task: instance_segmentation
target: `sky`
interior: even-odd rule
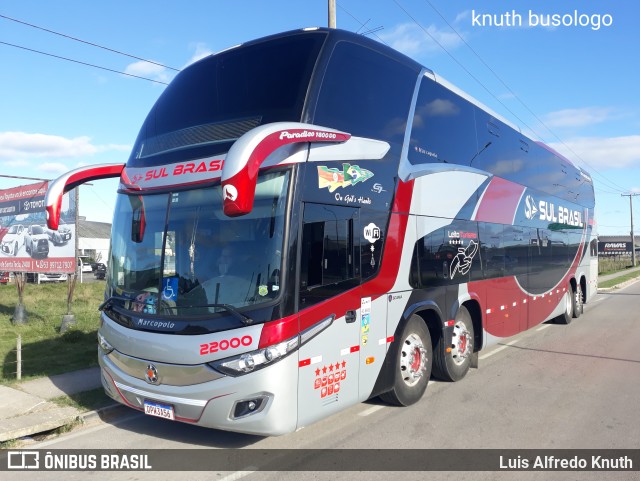
[[[402,52],[439,74],[516,125],[535,140],[542,140],[592,174],[596,190],[596,215],[600,235],[628,235],[630,231],[630,199],[621,195],[640,191],[640,66],[633,59],[640,47],[640,3],[623,0],[600,2],[585,0],[509,0],[337,0],[337,28],[365,34]],[[1,178],[3,174],[52,179],[73,168],[93,164],[126,162],[143,120],[162,91],[179,70],[202,57],[240,43],[283,31],[327,24],[327,0],[191,0],[187,2],[156,0],[93,2],[84,1],[0,0],[0,189],[29,184],[33,181]],[[104,180],[80,188],[80,214],[93,221],[112,222],[117,180]],[[640,195],[633,198],[636,234],[640,234]]]

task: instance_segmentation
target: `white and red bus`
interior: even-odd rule
[[[551,319],[569,324],[595,292],[596,266],[593,186],[589,174],[543,145],[531,140],[487,109],[411,59],[365,37],[338,30],[306,29],[255,40],[204,59],[184,69],[161,95],[145,120],[127,164],[87,167],[70,172],[51,185],[47,197],[48,223],[56,228],[61,194],[84,181],[116,176],[120,178],[99,334],[99,357],[104,388],[113,399],[151,415],[224,430],[271,435],[288,433],[376,395],[397,406],[414,404],[423,396],[430,376],[449,381],[461,380],[477,359],[477,353],[493,343]]]

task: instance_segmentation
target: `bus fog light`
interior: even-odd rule
[[[263,410],[267,403],[268,397],[263,395],[255,398],[250,399],[246,400],[238,401],[233,408],[231,418],[236,419],[242,418],[247,416],[255,414]]]

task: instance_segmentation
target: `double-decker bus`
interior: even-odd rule
[[[431,377],[458,382],[475,363],[480,349],[553,318],[565,324],[578,317],[597,287],[593,187],[590,175],[539,142],[533,141],[483,106],[413,60],[375,41],[345,31],[317,28],[289,32],[246,43],[201,60],[180,72],[158,99],[142,126],[127,164],[82,167],[63,176],[51,185],[46,198],[49,227],[56,228],[62,193],[85,181],[109,177],[120,177],[98,338],[103,387],[111,398],[147,414],[213,428],[265,435],[278,435],[296,430],[376,395],[395,405],[410,405],[422,398]]]

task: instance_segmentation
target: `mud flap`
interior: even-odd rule
[[[477,351],[472,353],[471,358],[470,368],[475,368],[476,370],[479,366],[479,354]]]

